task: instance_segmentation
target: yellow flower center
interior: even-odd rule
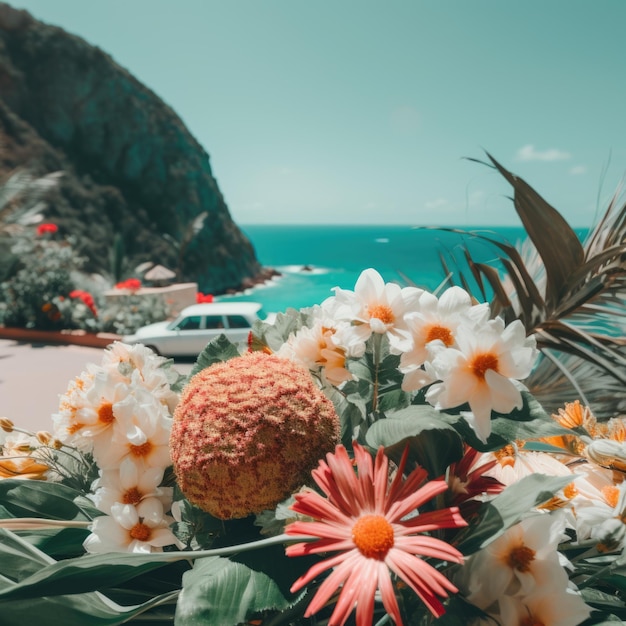
[[[614,508],[617,504],[619,499],[620,491],[618,487],[610,485],[602,487],[601,492],[607,503],[610,507]]]
[[[139,522],[131,528],[129,533],[132,538],[141,541],[146,541],[150,539],[152,535],[152,529],[143,523]]]
[[[109,424],[116,420],[113,413],[113,405],[109,402],[101,404],[97,411],[99,421],[104,424]]]
[[[122,504],[132,504],[134,505],[140,502],[142,497],[142,493],[136,487],[132,487],[125,492],[122,497]]]
[[[470,368],[476,377],[482,380],[485,378],[485,373],[489,370],[498,371],[498,359],[497,355],[487,352],[489,353],[482,353],[475,355],[470,364]]]
[[[383,560],[388,552],[394,546],[394,532],[392,527],[385,517],[371,514],[362,516],[357,520],[352,529],[352,536],[355,544],[361,553],[367,558]]]
[[[79,422],[75,422],[69,426],[67,430],[70,435],[74,434],[84,427],[85,425]]]
[[[143,458],[149,455],[152,450],[152,443],[148,441],[140,445],[129,445],[131,455],[137,458]]]
[[[563,491],[564,495],[567,499],[571,499],[575,497],[579,493],[577,488],[576,487],[574,482],[572,482],[565,487]]]
[[[382,304],[372,305],[373,306],[368,307],[368,314],[370,318],[375,318],[379,320],[385,324],[391,324],[395,321],[395,317],[391,308],[387,305]]]
[[[507,565],[513,569],[523,573],[529,571],[530,567],[530,563],[534,560],[535,555],[535,551],[524,545],[519,545],[521,546],[514,547],[508,554],[506,558]]]
[[[499,450],[494,451],[494,455],[499,464],[503,467],[511,466],[515,465],[516,452],[514,446],[509,443]]]
[[[438,325],[433,325],[428,327],[426,331],[426,337],[425,342],[427,343],[436,340],[440,340],[448,347],[454,343],[452,334],[450,330],[446,327]]]

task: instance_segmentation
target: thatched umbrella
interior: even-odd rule
[[[149,281],[157,285],[161,284],[166,283],[176,277],[176,273],[162,265],[157,264],[148,271],[144,276],[145,280]]]

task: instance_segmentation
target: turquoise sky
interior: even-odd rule
[[[456,225],[491,225],[520,224],[508,196],[510,189],[494,171],[463,157],[483,158],[486,150],[533,186],[575,226],[589,226],[621,182],[626,169],[626,73],[624,39],[626,4],[623,0],[387,0],[317,0],[14,0],[11,5],[29,10],[36,18],[59,26],[102,48],[171,106],[210,155],[214,174],[237,223],[378,223]]]

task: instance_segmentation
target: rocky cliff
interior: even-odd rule
[[[132,262],[153,261],[181,269],[181,279],[197,281],[203,292],[220,293],[253,280],[261,271],[253,247],[233,221],[212,172],[207,153],[191,135],[175,112],[104,52],[62,29],[36,21],[30,14],[0,2],[0,180],[14,168],[25,168],[37,175],[63,170],[60,184],[48,199],[45,218],[58,224],[61,233],[76,237],[80,254],[88,256],[88,270],[106,270],[115,234],[122,234],[127,255]],[[192,226],[202,214],[207,214],[199,231],[192,237]]]

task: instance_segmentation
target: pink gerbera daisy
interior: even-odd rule
[[[333,570],[322,583],[306,611],[305,617],[309,617],[321,609],[340,586],[341,591],[328,626],[343,626],[355,605],[357,626],[372,624],[375,593],[379,589],[385,609],[399,626],[402,622],[390,571],[403,580],[421,599],[436,617],[446,612],[438,596],[445,597],[458,590],[442,573],[419,557],[433,557],[458,563],[463,562],[462,554],[444,541],[422,534],[435,530],[466,526],[456,506],[407,516],[448,488],[444,480],[426,482],[427,472],[418,467],[404,480],[403,473],[407,456],[405,452],[392,483],[388,482],[388,460],[381,446],[374,462],[366,450],[355,443],[354,448],[357,472],[344,446],[338,445],[334,454],[329,454],[311,474],[327,498],[313,491],[297,494],[292,510],[317,520],[312,522],[298,521],[286,527],[286,534],[319,537],[316,542],[295,544],[286,549],[289,557],[336,551],[340,553],[316,564],[292,585],[291,592],[299,590],[327,570]]]

